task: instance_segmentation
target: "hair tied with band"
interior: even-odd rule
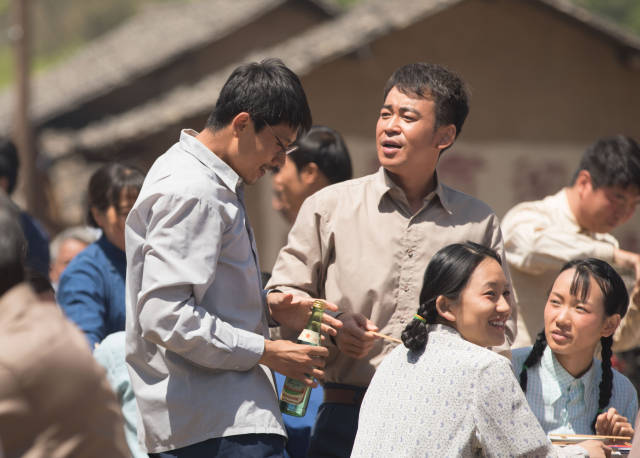
[[[416,320],[417,320],[425,324],[427,324],[427,323],[426,319],[422,317],[422,316],[418,314],[414,314],[413,319]]]

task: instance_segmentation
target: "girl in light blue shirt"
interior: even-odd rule
[[[611,266],[602,260],[591,258],[568,262],[558,276],[549,295],[544,311],[545,329],[539,333],[534,346],[513,350],[512,363],[528,402],[546,433],[617,435],[631,436],[638,408],[637,393],[630,381],[611,367],[611,354],[612,337],[628,307],[629,297],[623,281]],[[599,343],[601,347],[601,362],[593,357]]]

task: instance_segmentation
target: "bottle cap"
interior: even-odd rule
[[[313,308],[316,308],[324,310],[325,309],[325,305],[324,301],[317,299],[313,301]]]

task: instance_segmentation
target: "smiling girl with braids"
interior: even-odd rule
[[[584,260],[575,260],[566,264],[557,278],[549,295],[544,311],[545,329],[539,333],[534,346],[513,350],[512,364],[530,406],[546,433],[617,435],[632,435],[638,407],[637,395],[635,389],[628,379],[611,367],[611,353],[612,337],[627,309],[629,297],[622,279],[608,263],[590,257]],[[599,342],[601,346],[601,362],[592,357]]]
[[[436,253],[430,262],[424,275],[418,312],[402,333],[403,344],[396,347],[384,360],[377,370],[367,391],[362,404],[352,458],[391,456],[415,457],[428,456],[493,456],[530,457],[553,456],[581,456],[602,457],[606,449],[599,441],[588,441],[563,449],[553,447],[528,406],[507,359],[486,348],[503,344],[505,337],[505,323],[511,312],[508,301],[509,287],[498,256],[492,249],[472,243],[448,245]]]

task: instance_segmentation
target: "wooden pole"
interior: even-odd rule
[[[14,127],[14,140],[18,149],[20,164],[18,183],[18,188],[24,197],[24,203],[26,210],[42,222],[47,221],[43,184],[38,178],[38,173],[36,164],[37,158],[34,139],[34,135],[29,116],[30,92],[30,64],[31,60],[30,43],[30,29],[29,6],[30,0],[12,0],[13,22],[9,33],[13,43],[15,70],[16,105]]]

